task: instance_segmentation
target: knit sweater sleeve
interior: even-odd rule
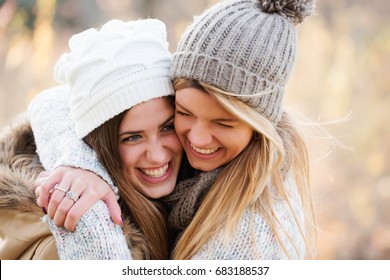
[[[32,100],[28,108],[28,117],[32,127],[37,148],[37,152],[44,168],[49,171],[54,169],[59,166],[69,166],[76,167],[91,171],[103,178],[111,187],[118,197],[118,189],[113,183],[107,172],[99,162],[96,153],[83,141],[77,137],[72,119],[69,105],[70,99],[70,92],[69,88],[64,86],[49,89],[42,92]]]
[[[278,229],[281,240],[285,247],[284,250],[271,228],[262,216],[258,213],[251,213],[249,209],[246,210],[237,227],[230,239],[225,240],[225,236],[222,231],[219,232],[208,241],[193,257],[193,259],[249,260],[260,259],[266,260],[293,259],[303,259],[305,254],[305,244],[299,228],[289,207],[285,201],[280,200],[276,202],[275,211],[278,218],[283,227]],[[292,207],[297,216],[299,223],[303,225],[302,205],[295,195],[292,200]],[[295,184],[291,180],[286,184]]]
[[[128,248],[126,240],[121,228],[111,221],[108,208],[102,201],[98,201],[86,214],[84,214],[77,224],[75,232],[68,232],[65,228],[56,226],[53,220],[46,215],[42,218],[48,225],[56,240],[59,258],[63,260],[132,260],[130,249]]]

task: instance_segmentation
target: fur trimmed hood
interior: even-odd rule
[[[36,152],[36,147],[31,127],[25,115],[22,115],[9,125],[0,130],[0,208],[16,209],[25,212],[36,212],[42,214],[40,207],[36,205],[36,200],[33,188],[35,180],[39,173],[44,170],[38,159]]]

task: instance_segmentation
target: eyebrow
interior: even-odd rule
[[[184,110],[192,114],[192,112],[187,109],[176,101],[175,104],[175,108],[179,107]]]
[[[213,122],[231,122],[231,123],[235,122],[239,122],[240,121],[236,119],[224,118],[219,118],[215,119],[212,119]],[[193,114],[192,112],[181,105],[177,102],[176,103],[176,108],[179,107],[180,107],[180,109],[184,110],[192,114]]]
[[[173,114],[169,116],[163,123],[159,125],[159,128],[161,128],[168,124],[170,122],[174,119],[174,114]],[[119,134],[119,136],[127,135],[128,134],[138,134],[143,132],[143,130],[138,130],[136,131],[125,131]]]

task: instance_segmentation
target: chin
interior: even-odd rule
[[[150,192],[145,192],[145,195],[152,199],[158,199],[167,196],[173,192],[174,188],[174,186],[172,187],[164,187],[163,189],[157,190]]]
[[[196,161],[195,162],[191,162],[191,160],[189,160],[190,165],[194,168],[201,171],[206,172],[211,171],[217,168],[213,165],[204,164],[206,163],[204,161],[200,162]]]

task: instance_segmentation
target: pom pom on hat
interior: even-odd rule
[[[54,76],[57,81],[68,85],[71,90],[71,110],[75,125],[77,134],[81,139],[99,126],[113,117],[138,104],[156,98],[174,94],[169,75],[171,56],[168,49],[167,35],[164,23],[156,19],[141,20],[125,22],[118,20],[112,20],[103,25],[100,30],[91,28],[71,37],[69,42],[70,52],[63,55],[55,65]]]
[[[261,9],[265,12],[270,13],[276,13],[292,21],[293,23],[298,24],[302,22],[308,16],[312,15],[314,11],[314,0],[259,0],[261,5]]]

